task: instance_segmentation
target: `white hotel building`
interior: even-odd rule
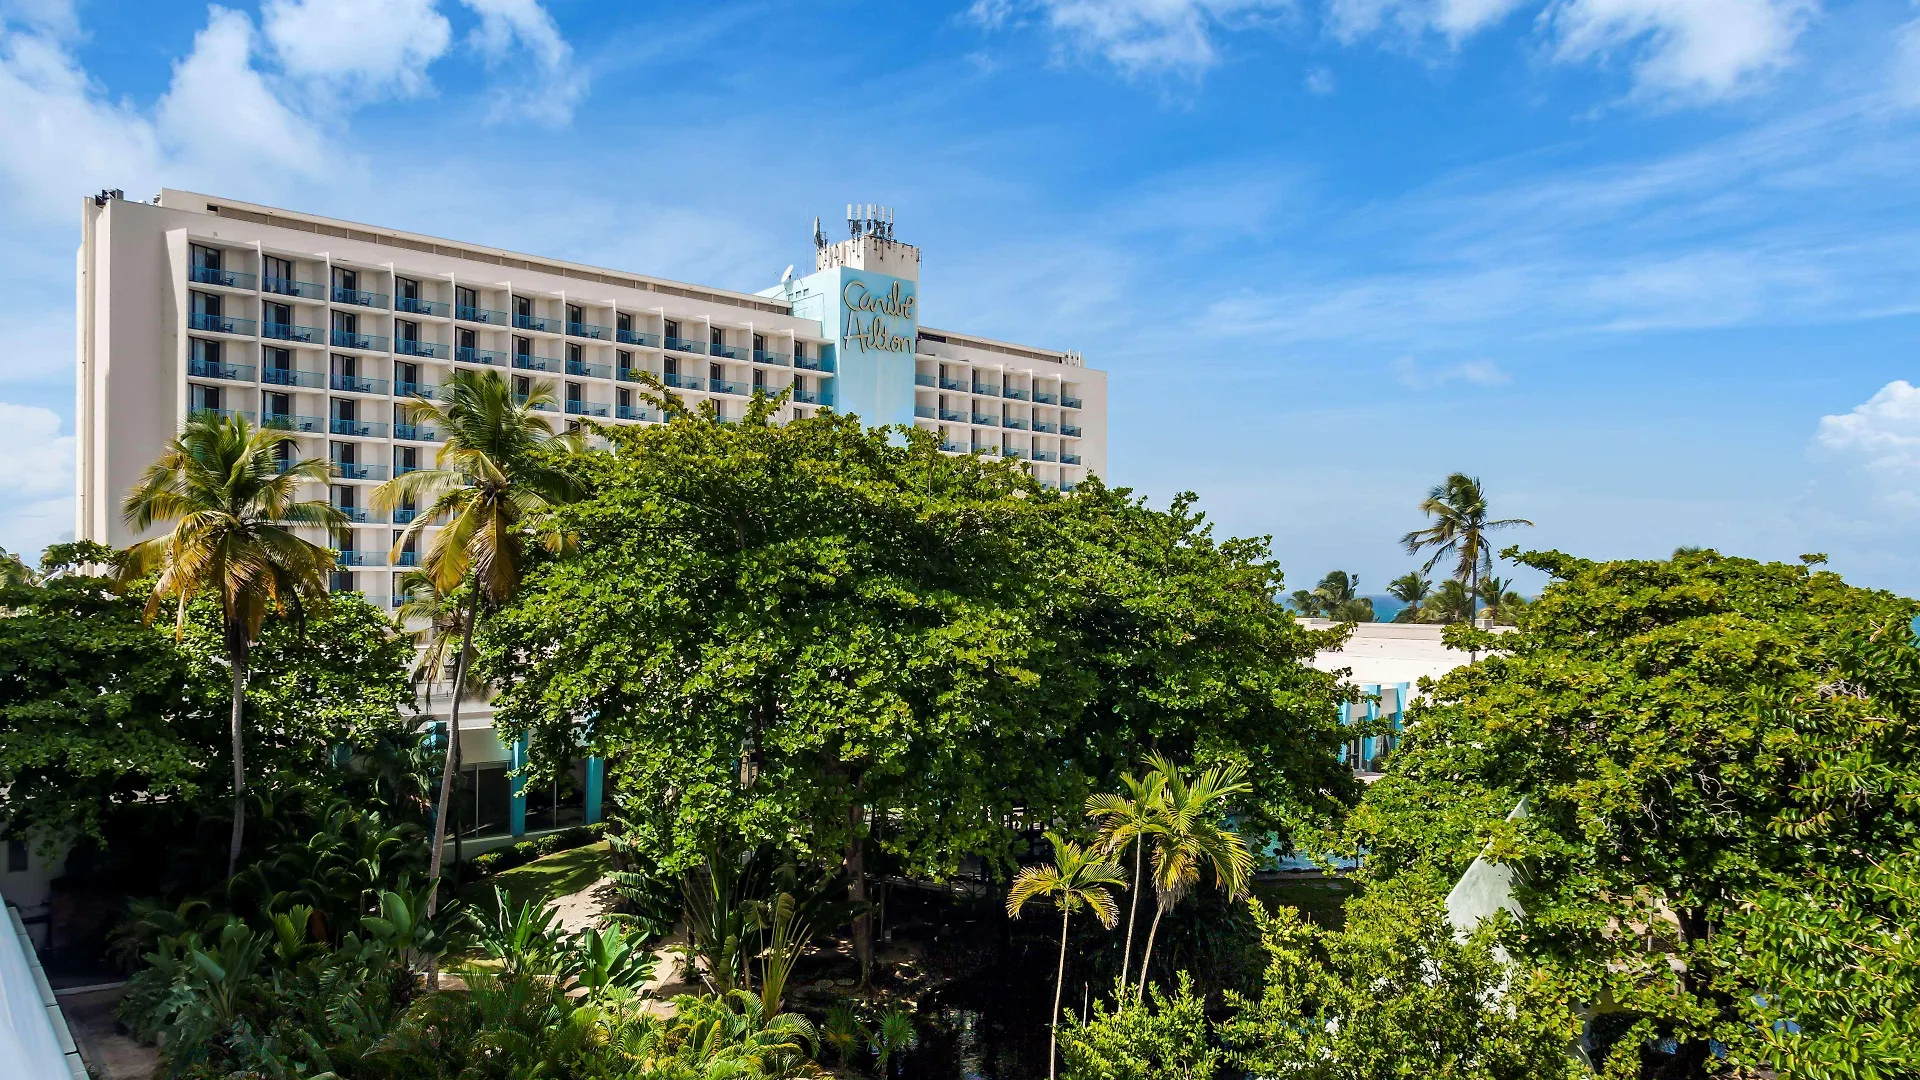
[[[1077,355],[918,325],[918,249],[894,240],[890,215],[866,211],[850,222],[851,238],[831,243],[816,229],[815,271],[754,295],[698,286],[169,189],[147,204],[107,194],[85,200],[78,268],[77,537],[122,546],[136,539],[120,520],[121,498],[191,412],[234,412],[287,433],[290,454],[332,463],[331,498],[354,522],[335,586],[389,599],[412,552],[390,560],[389,550],[408,510],[385,516],[371,508],[373,488],[393,474],[432,465],[438,433],[407,422],[399,406],[413,395],[431,395],[455,370],[496,370],[523,392],[534,379],[552,383],[563,403],[551,420],[557,430],[572,416],[625,425],[660,421],[642,396],[641,372],[650,372],[692,406],[711,400],[722,417],[740,417],[755,391],[793,390],[779,420],[824,408],[936,432],[949,451],[1018,457],[1042,483],[1064,489],[1105,468],[1106,374],[1084,366]]]

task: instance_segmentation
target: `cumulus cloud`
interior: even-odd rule
[[[211,5],[207,26],[196,36],[192,52],[174,65],[172,83],[156,108],[156,119],[163,136],[189,164],[257,163],[271,169],[318,175],[326,164],[325,138],[314,123],[287,105],[253,63],[257,40],[252,20],[243,13]]]
[[[1245,26],[1294,8],[1293,0],[976,0],[969,11],[974,20],[990,30],[1034,16],[1070,50],[1103,57],[1129,76],[1164,74],[1198,76],[1218,61],[1213,32]]]
[[[1484,387],[1503,385],[1511,381],[1511,377],[1492,360],[1476,359],[1435,367],[1422,366],[1413,356],[1404,356],[1397,359],[1392,366],[1398,381],[1407,388],[1419,390],[1434,388],[1457,382]]]
[[[480,53],[494,72],[523,57],[532,63],[528,78],[516,84],[503,83],[494,87],[492,113],[497,120],[519,117],[537,121],[568,123],[575,107],[589,88],[586,73],[576,63],[571,45],[561,35],[550,14],[535,0],[460,0],[481,19],[468,38],[469,45]]]
[[[0,508],[0,547],[23,555],[31,564],[43,547],[72,536],[75,437],[60,434],[61,420],[56,414],[44,408],[0,403]]]
[[[126,186],[130,178],[154,176],[161,155],[155,128],[133,109],[108,101],[65,46],[59,26],[23,21],[11,25],[0,20],[0,144],[8,148],[0,157],[0,196],[16,218],[37,219],[72,209],[71,203],[79,194],[111,186]]]
[[[1630,58],[1638,89],[1644,93],[1715,97],[1729,96],[1790,61],[1794,45],[1816,8],[1810,0],[1563,0],[1547,15],[1555,37],[1555,55],[1564,60],[1583,61],[1619,56]]]
[[[1884,385],[1872,398],[1845,414],[1822,417],[1813,442],[1820,456],[1859,468],[1877,484],[1885,498],[1920,509],[1920,390],[1902,379]]]
[[[1435,31],[1455,43],[1502,20],[1521,5],[1522,0],[1329,0],[1326,11],[1327,27],[1335,37],[1350,43],[1384,30],[1416,36]]]
[[[320,91],[360,100],[418,96],[429,90],[428,66],[446,52],[451,40],[451,25],[433,0],[270,0],[262,9],[262,32],[289,77],[314,82]]]

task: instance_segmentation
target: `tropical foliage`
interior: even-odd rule
[[[1311,590],[1296,590],[1290,594],[1289,601],[1297,611],[1306,616],[1324,618],[1340,622],[1371,622],[1376,620],[1372,600],[1358,594],[1359,577],[1346,571],[1332,570]]]
[[[1445,606],[1451,616],[1456,608],[1464,605],[1467,623],[1475,620],[1481,593],[1481,580],[1491,569],[1493,556],[1487,533],[1516,526],[1531,526],[1533,522],[1521,518],[1491,519],[1486,495],[1479,479],[1455,472],[1431,489],[1419,509],[1429,520],[1428,526],[1403,535],[1402,542],[1409,554],[1431,553],[1420,571],[1429,572],[1444,562],[1452,561],[1451,577],[1464,589],[1465,601],[1463,605],[1449,598]]]

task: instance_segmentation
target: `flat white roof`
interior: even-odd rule
[[[1441,641],[1444,625],[1417,623],[1357,623],[1343,649],[1321,651],[1313,658],[1312,666],[1323,671],[1351,668],[1350,681],[1357,685],[1409,683],[1410,692],[1416,690],[1420,677],[1437,678],[1468,662],[1468,653],[1448,649]],[[1340,625],[1325,619],[1302,619],[1302,623],[1313,629],[1327,629]]]

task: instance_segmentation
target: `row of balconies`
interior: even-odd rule
[[[915,373],[916,386],[994,397],[1079,409],[1083,407],[1083,400],[1075,396],[1038,389],[1030,389],[1004,384],[997,385],[966,381],[923,373]]]
[[[959,411],[925,405],[915,405],[915,415],[920,418],[955,423],[968,423],[985,426],[993,426],[1022,431],[1031,430],[1037,433],[1079,437],[1083,435],[1083,428],[1079,425],[1038,420],[1029,421],[1025,418],[974,411]]]

